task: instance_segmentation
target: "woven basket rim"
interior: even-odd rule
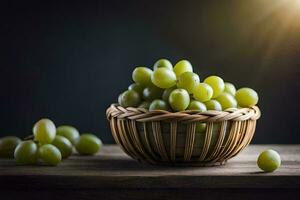
[[[203,112],[192,110],[187,111],[173,112],[162,110],[156,110],[150,111],[144,108],[140,108],[130,107],[125,108],[113,102],[106,111],[106,116],[109,121],[113,116],[114,118],[134,120],[141,122],[160,121],[170,121],[174,120],[188,123],[195,122],[220,122],[228,120],[236,121],[255,120],[259,119],[261,115],[260,109],[256,106],[245,108],[230,108],[223,111],[210,110]]]

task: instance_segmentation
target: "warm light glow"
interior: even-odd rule
[[[300,0],[268,0],[266,1],[268,2],[264,1],[265,3],[260,5],[266,6],[265,7],[265,13],[262,17],[261,15],[261,19],[263,19],[270,16],[270,15],[277,14],[277,13],[281,15],[282,15],[283,18],[287,17],[292,18],[296,18],[298,19],[297,22],[300,23]]]
[[[289,0],[292,2],[290,2],[293,7],[295,7],[295,9],[300,9],[300,0]]]
[[[289,39],[291,37],[297,37],[298,34],[300,38],[300,0],[258,0],[254,2],[258,11],[259,10],[256,14],[253,27],[256,31],[260,33],[258,36],[256,45],[258,49],[261,43],[267,42],[269,44],[265,50],[265,53],[259,70],[256,74],[262,74],[270,68],[272,68],[271,61],[278,56],[278,54]],[[258,76],[256,78],[258,82],[263,81],[264,77]],[[259,25],[264,24],[264,27]]]
[[[287,12],[289,12],[290,17],[295,19],[297,18],[298,20],[297,21],[298,25],[300,23],[299,18],[300,20],[300,0],[286,0],[286,8]]]

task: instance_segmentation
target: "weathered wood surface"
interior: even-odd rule
[[[170,190],[179,189],[183,190],[202,189],[269,189],[273,188],[284,189],[296,189],[300,188],[300,145],[252,145],[236,157],[228,161],[226,165],[211,167],[184,167],[156,166],[140,163],[130,158],[122,152],[118,146],[114,145],[105,145],[100,154],[96,156],[73,156],[62,162],[58,167],[40,166],[17,166],[13,160],[0,159],[0,186],[1,190],[52,190],[103,190],[107,191],[119,189],[122,190],[133,190],[137,189],[152,190]],[[262,173],[256,164],[256,160],[260,151],[270,148],[278,151],[282,158],[282,165],[280,169],[272,173]]]

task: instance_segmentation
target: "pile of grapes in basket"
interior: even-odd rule
[[[123,107],[137,107],[152,110],[165,110],[174,112],[188,110],[196,110],[201,112],[209,110],[215,110],[219,111],[228,109],[229,108],[250,107],[256,105],[258,101],[258,95],[253,89],[244,87],[237,90],[233,84],[228,82],[224,82],[222,78],[217,76],[210,76],[201,81],[199,75],[193,72],[193,68],[190,62],[186,60],[182,60],[176,63],[174,67],[170,61],[166,59],[161,59],[154,63],[153,70],[145,67],[136,67],[132,74],[133,83],[129,86],[127,90],[120,94],[118,98],[118,103]]]

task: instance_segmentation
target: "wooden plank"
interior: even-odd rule
[[[5,189],[61,189],[65,190],[76,189],[148,189],[174,189],[211,188],[300,188],[300,145],[252,145],[243,152],[223,166],[207,167],[182,167],[156,166],[140,163],[130,158],[125,154],[115,145],[106,145],[99,155],[83,157],[81,156],[75,156],[63,161],[58,167],[38,166],[16,166],[13,160],[0,159],[0,188]],[[260,151],[270,148],[276,149],[282,157],[282,166],[278,171],[271,173],[261,173],[256,164],[256,159]]]
[[[253,190],[243,189],[222,189],[218,190],[214,189],[200,189],[196,190],[190,189],[183,189],[179,190],[175,189],[132,190],[128,189],[123,190],[123,189],[107,189],[103,190],[42,190],[36,191],[24,190],[16,192],[16,190],[1,191],[1,199],[7,199],[11,200],[28,199],[26,197],[31,200],[42,200],[64,199],[97,200],[101,199],[110,200],[129,200],[141,200],[139,199],[148,200],[158,199],[167,200],[171,199],[174,200],[180,199],[189,200],[193,199],[210,200],[214,199],[221,200],[261,199],[267,199],[288,199],[290,200],[295,199],[299,199],[300,191],[295,189],[257,189]]]

